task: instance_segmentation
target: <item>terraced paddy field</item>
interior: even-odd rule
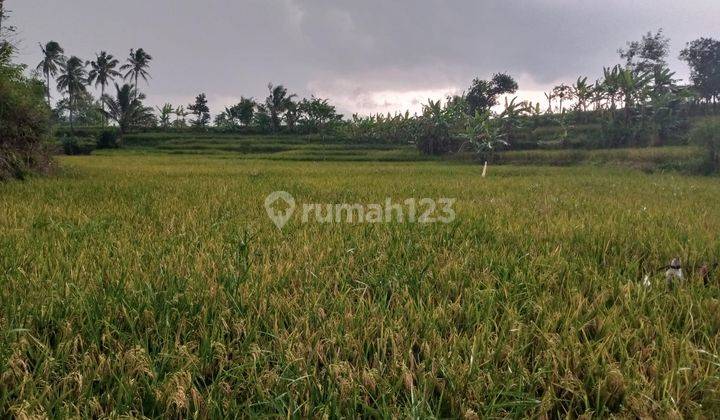
[[[529,416],[713,417],[720,409],[720,291],[716,269],[707,285],[699,276],[699,265],[720,259],[720,184],[717,179],[638,171],[620,167],[492,166],[484,179],[478,165],[442,162],[273,161],[226,152],[169,154],[133,146],[127,150],[60,159],[61,170],[55,177],[0,184],[0,412],[13,416],[199,417],[242,416],[522,417]],[[297,214],[280,230],[269,220],[264,207],[265,196],[276,190],[288,191],[301,203],[383,203],[387,199],[455,198],[453,223],[302,223]],[[688,280],[667,288],[661,269],[675,256],[683,260]]]

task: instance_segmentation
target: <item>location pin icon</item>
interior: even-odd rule
[[[296,207],[296,203],[292,195],[284,191],[275,191],[267,196],[264,204],[267,214],[274,224],[280,229],[282,229],[292,216]],[[274,206],[278,201],[283,201],[288,207],[283,211],[278,211]]]

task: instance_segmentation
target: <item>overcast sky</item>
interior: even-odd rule
[[[392,0],[6,0],[6,8],[12,11],[11,22],[20,29],[21,50],[19,60],[34,66],[41,58],[37,43],[58,40],[68,53],[88,60],[103,49],[124,60],[131,48],[142,47],[153,56],[150,84],[141,86],[151,103],[187,104],[199,92],[207,93],[213,113],[242,96],[266,97],[268,82],[282,84],[302,96],[316,95],[330,98],[342,112],[363,114],[401,110],[419,111],[422,102],[464,90],[475,76],[485,78],[498,71],[509,72],[520,82],[520,97],[541,100],[542,91],[561,81],[572,82],[580,75],[598,78],[603,67],[619,63],[617,52],[629,40],[639,39],[645,32],[662,28],[671,39],[671,68],[685,78],[687,67],[676,59],[679,51],[688,41],[703,36],[720,38],[720,0]]]

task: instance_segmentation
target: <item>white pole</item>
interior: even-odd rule
[[[486,177],[488,164],[487,161],[485,161],[482,173],[482,178],[484,178]]]

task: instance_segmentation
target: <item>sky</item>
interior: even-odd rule
[[[6,8],[12,12],[10,23],[18,27],[20,44],[19,61],[35,66],[41,58],[38,42],[59,41],[68,54],[91,60],[98,51],[105,50],[124,61],[131,48],[143,48],[153,56],[150,84],[140,84],[150,104],[188,105],[200,91],[207,94],[213,114],[238,101],[241,96],[265,99],[268,83],[281,84],[300,96],[329,98],[345,115],[403,111],[420,112],[424,103],[466,90],[474,77],[488,78],[497,71],[512,74],[520,85],[518,98],[545,102],[543,92],[562,82],[571,83],[581,75],[593,80],[601,76],[603,67],[621,63],[616,51],[629,41],[640,39],[644,33],[662,28],[671,41],[670,65],[680,78],[687,78],[687,66],[676,58],[686,42],[702,36],[720,38],[720,0],[258,0],[5,0]]]

